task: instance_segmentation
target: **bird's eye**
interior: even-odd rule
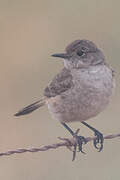
[[[83,56],[85,53],[82,51],[78,51],[77,54],[79,56]]]

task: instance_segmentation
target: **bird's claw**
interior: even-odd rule
[[[95,131],[95,135],[96,137],[93,142],[95,148],[99,150],[99,152],[102,151],[103,147],[104,137],[103,139],[103,134],[96,130]],[[98,146],[99,144],[99,148]]]
[[[75,150],[78,145],[78,152],[84,153],[85,155],[85,152],[84,152],[82,147],[84,146],[82,145],[87,143],[86,139],[82,136],[80,136],[74,135],[74,139],[75,138],[77,142],[75,146],[74,147]]]
[[[86,139],[82,136],[77,136],[76,134],[73,136],[76,140],[76,144],[74,146],[73,153],[73,157],[72,161],[74,161],[76,156],[77,147],[78,145],[78,152],[80,152],[84,154],[86,153],[84,152],[82,147],[84,146],[82,145],[87,143]]]

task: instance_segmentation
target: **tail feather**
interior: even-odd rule
[[[28,114],[39,108],[44,105],[45,105],[45,99],[44,98],[40,100],[35,102],[36,103],[33,103],[26,107],[18,111],[14,116],[19,116]]]

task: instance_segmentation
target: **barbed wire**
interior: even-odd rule
[[[54,144],[48,145],[43,146],[38,148],[33,147],[29,148],[21,148],[14,150],[10,150],[6,152],[2,152],[1,151],[0,156],[9,156],[15,154],[19,154],[27,152],[33,152],[31,153],[42,151],[46,151],[50,149],[56,149],[60,147],[66,147],[73,152],[73,159],[71,160],[74,160],[76,156],[76,152],[73,151],[72,148],[73,147],[78,144],[77,143],[77,142],[75,138],[70,138],[72,139],[58,137],[60,141],[61,140],[64,142],[59,142]],[[104,139],[111,139],[115,138],[120,137],[120,133],[118,134],[113,134],[105,136],[104,135]],[[87,137],[85,138],[86,140],[86,144],[91,141],[95,140],[97,138],[95,137]],[[76,135],[78,133],[79,129],[76,131]]]

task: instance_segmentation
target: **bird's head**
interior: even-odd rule
[[[64,53],[54,54],[51,56],[56,57],[62,58],[64,59],[64,63],[65,67],[69,69],[74,68],[86,68],[93,65],[93,66],[99,64],[104,64],[105,62],[105,58],[101,50],[97,48],[97,47],[92,41],[86,40],[75,40],[75,41],[68,45],[65,50],[66,52]]]

